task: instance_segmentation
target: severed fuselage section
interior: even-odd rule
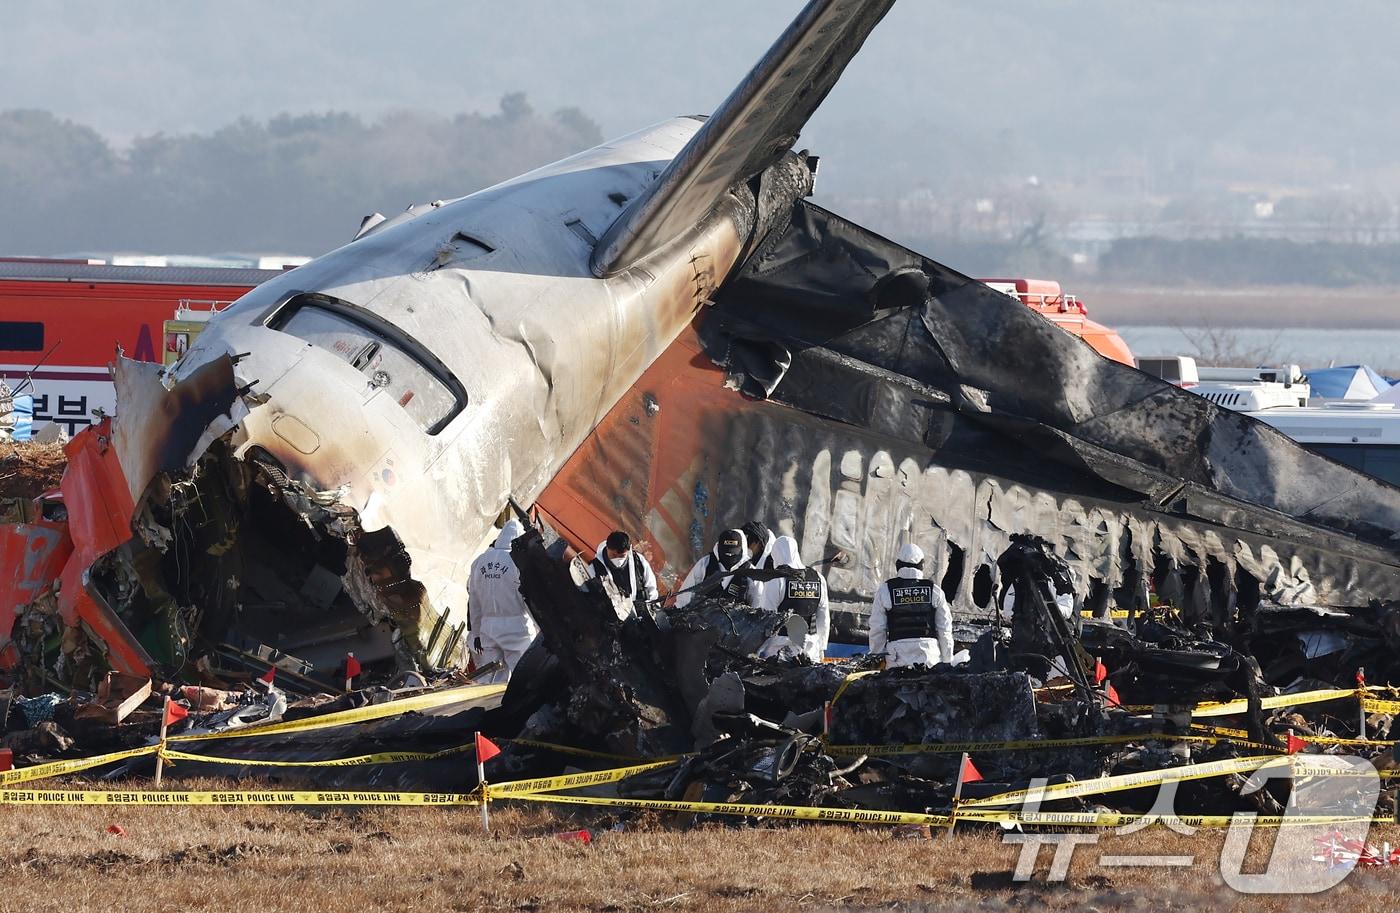
[[[720,530],[757,516],[798,541],[808,565],[839,552],[851,557],[827,570],[840,636],[859,641],[868,605],[905,540],[919,543],[961,620],[986,623],[996,615],[1002,585],[995,561],[1018,532],[1050,540],[1075,571],[1077,596],[1086,609],[1148,608],[1149,592],[1227,639],[1239,637],[1259,604],[1356,606],[1400,599],[1400,490],[1308,452],[1260,423],[1107,359],[1043,319],[976,282],[804,201],[791,221],[726,284],[712,309],[639,382],[546,491],[541,505],[585,541],[598,530],[571,502],[618,505],[626,523],[648,530],[658,564],[681,575]],[[640,463],[652,470],[642,477],[625,469]]]
[[[707,216],[640,266],[607,278],[593,275],[590,259],[597,238],[702,126],[696,118],[678,118],[461,200],[429,206],[372,226],[350,245],[256,288],[220,314],[183,358],[168,369],[119,358],[114,367],[119,416],[73,449],[91,457],[72,466],[64,487],[74,552],[71,576],[82,585],[62,588],[63,618],[70,629],[84,622],[112,665],[125,671],[180,670],[210,656],[256,666],[273,661],[290,672],[332,683],[347,652],[372,671],[465,665],[468,571],[510,496],[530,503],[622,394],[674,339],[740,261],[812,186],[812,170],[802,157],[782,154],[753,186],[726,193]]]

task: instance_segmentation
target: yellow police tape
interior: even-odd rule
[[[1017,790],[991,796],[965,800],[962,804],[965,808],[1003,806],[1023,803],[1028,800],[1045,801],[1087,796],[1239,773],[1250,773],[1265,767],[1291,764],[1291,756],[1253,756],[1186,765],[1179,767],[1102,777],[1089,780],[1054,784]]]
[[[475,749],[474,742],[434,752],[382,752],[336,759],[310,760],[270,760],[246,758],[229,758],[195,754],[168,749],[160,753],[168,760],[213,763],[247,766],[300,767],[346,767],[424,761],[461,754],[472,753]]]
[[[156,753],[158,746],[152,745],[86,758],[56,761],[12,770],[0,772],[0,787],[83,771],[110,763]]]
[[[1270,709],[1352,698],[1357,696],[1356,689],[1326,689],[1316,691],[1293,694],[1276,695],[1262,698],[1260,704],[1262,709]],[[1200,718],[1234,715],[1248,711],[1248,699],[1238,699],[1226,702],[1198,704],[1191,717]]]
[[[1363,697],[1360,703],[1363,710],[1373,713],[1377,713],[1400,714],[1400,701],[1394,700],[1387,700],[1367,697]]]
[[[468,806],[480,805],[480,798],[474,793],[424,793],[368,791],[87,791],[27,790],[0,790],[0,805],[258,805],[262,806],[329,805]]]
[[[185,733],[167,738],[169,742],[198,741],[251,737],[304,732],[382,719],[411,712],[437,708],[458,702],[495,697],[504,692],[505,684],[473,685],[433,692],[393,701],[296,720],[279,722],[209,733]]]
[[[677,762],[673,759],[608,770],[514,781],[488,785],[486,790],[489,798],[505,797],[529,794],[551,793],[559,790],[613,783],[640,773],[672,766]]]
[[[1057,826],[1115,826],[1140,823],[1180,823],[1190,826],[1227,826],[1235,822],[1235,816],[1146,816],[1115,812],[1026,812],[997,807],[1018,803],[1078,797],[1257,770],[1264,767],[1288,764],[1293,776],[1344,775],[1351,771],[1312,764],[1297,755],[1232,759],[1021,790],[961,802],[955,815],[779,805],[612,798],[559,795],[557,790],[616,782],[642,772],[669,767],[674,759],[608,770],[487,785],[486,798],[647,810],[867,824],[947,825],[953,820]],[[171,805],[348,805],[473,806],[481,801],[478,793],[418,793],[367,791],[122,791],[0,790],[0,804]],[[1251,821],[1262,826],[1342,823],[1374,819],[1351,816],[1258,816]],[[208,759],[180,754],[190,760]]]
[[[829,703],[834,706],[844,694],[848,687],[855,681],[876,673],[880,670],[865,670],[867,671],[856,672],[848,674],[841,683]]]
[[[778,805],[637,799],[599,798],[536,793],[511,796],[513,800],[679,813],[706,814],[859,824],[950,826],[954,821],[974,823],[1023,824],[1035,826],[1083,826],[1106,827],[1155,824],[1194,827],[1228,827],[1234,825],[1271,827],[1357,823],[1389,823],[1391,818],[1362,816],[1260,816],[1242,812],[1239,816],[1181,815],[1164,816],[1109,812],[1028,812],[1004,810],[966,810],[960,807],[956,815]]]
[[[668,758],[629,767],[504,783],[488,787],[489,796],[582,804],[605,804],[661,810],[874,823],[946,824],[949,816],[845,809],[580,797],[553,795],[558,790],[616,782],[640,772],[668,767],[679,759]],[[298,791],[127,792],[0,790],[0,804],[382,804],[425,805],[478,804],[472,794]],[[1231,759],[1016,791],[963,802],[958,815],[965,820],[1009,820],[1013,813],[995,808],[1027,799],[1063,799],[1251,771],[1288,762],[1298,776],[1339,775],[1337,769],[1305,766],[1292,756],[1270,756]],[[338,759],[291,761],[222,758],[188,753],[153,745],[87,758],[52,762],[0,773],[0,787],[58,776],[159,752],[169,760],[277,767],[339,767],[416,761],[472,752],[474,743],[434,752],[383,752]],[[1147,740],[1227,741],[1258,748],[1270,747],[1249,741],[1244,730],[1200,727],[1196,735],[1154,733],[995,742],[971,742],[912,745],[828,745],[830,753],[846,755],[890,755],[920,753],[950,753],[1087,746]],[[305,719],[208,734],[180,734],[167,742],[199,741],[301,732],[375,720],[463,701],[494,697],[504,690],[503,684],[457,688]],[[1373,691],[1396,693],[1395,689],[1368,688],[1363,690],[1333,689],[1263,698],[1264,709],[1358,697],[1363,708],[1373,712],[1400,713],[1400,701],[1364,696]],[[629,760],[625,756],[518,738],[517,744],[612,760]],[[1197,706],[1193,717],[1231,716],[1248,708],[1245,699]],[[1391,742],[1309,735],[1303,740],[1323,744],[1389,747]],[[1085,816],[1116,821],[1124,816],[1104,813],[1042,813],[1038,823],[1056,823],[1045,815],[1070,815],[1063,823],[1089,823]],[[853,680],[875,673],[868,671],[848,675],[832,699],[835,703]],[[1380,771],[1383,780],[1400,778],[1400,771]],[[1176,821],[1207,820],[1199,816],[1184,816]],[[1290,816],[1287,823],[1306,823]]]
[[[348,767],[425,761],[475,752],[475,743],[465,744],[433,752],[381,752],[336,759],[302,760],[279,760],[248,758],[235,758],[197,754],[151,745],[93,757],[52,762],[0,773],[0,786],[29,782],[82,771],[107,764],[142,756],[160,754],[169,762],[180,761],[248,766],[289,767]],[[538,746],[560,751],[619,759],[632,759],[550,743],[533,742]],[[679,758],[664,758],[645,765],[640,769],[650,769],[675,763]],[[579,774],[571,776],[586,777],[593,774]],[[607,783],[615,780],[600,780]]]
[[[1362,739],[1348,738],[1324,735],[1302,734],[1295,737],[1314,745],[1331,745],[1370,748],[1392,748],[1395,744],[1395,740]],[[1259,744],[1248,742],[1248,733],[1244,730],[1226,727],[1208,726],[1204,724],[1192,724],[1192,729],[1202,736],[1217,735],[1240,744]]]
[[[515,800],[578,805],[587,805],[671,812],[684,812],[815,821],[869,824],[907,824],[947,826],[952,816],[902,812],[757,804],[584,797],[553,794],[527,793],[509,797]]]

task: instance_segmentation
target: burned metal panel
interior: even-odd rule
[[[1160,562],[1187,573],[1217,565],[1216,598],[1232,599],[1238,586],[1283,603],[1322,601],[1344,604],[1400,596],[1396,554],[1389,548],[1228,495],[1026,417],[968,409],[963,388],[932,389],[933,369],[916,379],[804,341],[790,341],[791,364],[768,402],[739,395],[744,379],[714,366],[730,352],[715,344],[740,318],[711,314],[699,335],[684,335],[631,390],[541,497],[541,504],[583,548],[614,526],[647,531],[659,576],[673,583],[708,546],[718,530],[756,517],[798,540],[809,564],[842,550],[854,560],[827,569],[834,606],[843,609],[847,633],[858,635],[876,587],[893,570],[893,554],[901,540],[916,541],[931,557],[928,573],[945,582],[961,619],[987,619],[994,612],[984,592],[973,594],[979,572],[997,584],[995,560],[1016,532],[1033,532],[1053,542],[1077,572],[1080,598],[1110,596],[1121,605],[1144,604],[1147,584]],[[843,308],[819,289],[816,321],[789,316],[790,325],[805,332],[815,324],[829,333],[869,312],[864,301]],[[913,344],[903,337],[926,333],[920,319],[907,320],[888,351],[926,353],[932,343]],[[762,308],[748,301],[745,328],[763,319]],[[1203,590],[1192,601],[1209,601]]]
[[[1400,541],[1400,490],[1309,452],[1263,424],[1101,356],[1028,309],[970,279],[804,201],[796,209],[791,228],[727,286],[718,310],[763,325],[768,338],[789,338],[802,345],[817,345],[945,390],[963,412],[1019,418],[1063,433],[1070,446],[1095,448],[1255,507],[1262,507],[1393,550]],[[808,319],[801,293],[816,283],[824,287],[828,313],[834,309],[840,319],[816,325]],[[1085,452],[1091,466],[1102,459]]]
[[[72,551],[59,577],[58,609],[70,630],[76,633],[80,622],[93,633],[95,643],[89,644],[88,638],[65,632],[65,642],[73,665],[83,669],[83,675],[94,685],[98,667],[94,652],[105,654],[106,663],[118,671],[146,676],[154,662],[137,638],[92,584],[91,566],[100,557],[124,545],[131,537],[135,508],[129,486],[130,477],[124,470],[114,438],[113,421],[109,418],[77,435],[64,449],[69,462],[61,484]]]
[[[37,628],[36,633],[44,631],[46,619],[26,617],[32,612],[43,613],[40,608],[56,611],[56,601],[51,599],[41,608],[35,605],[51,588],[72,553],[72,543],[62,525],[42,522],[32,523],[0,524],[0,567],[6,570],[0,581],[0,669],[14,668],[23,658],[15,642],[21,639],[18,628]]]
[[[184,471],[212,440],[230,429],[246,414],[234,377],[234,363],[228,354],[212,359],[189,372],[178,384],[165,385],[161,365],[117,357],[112,364],[119,420],[112,423],[107,436],[114,447],[118,470],[123,474],[132,506],[140,502],[151,480],[160,472]],[[121,525],[129,526],[130,510]]]

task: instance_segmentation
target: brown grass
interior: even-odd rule
[[[1400,289],[1380,288],[1355,288],[1341,289],[1290,287],[1253,287],[1221,289],[1182,287],[1165,288],[1101,285],[1074,283],[1066,286],[1086,300],[1091,317],[1108,325],[1139,325],[1249,327],[1286,327],[1373,328],[1394,329],[1400,325]]]
[[[1106,835],[1099,846],[1079,849],[1067,884],[1042,883],[1052,850],[1042,849],[1038,880],[1019,886],[1008,882],[1019,848],[1002,844],[997,833],[968,831],[948,842],[902,837],[897,830],[830,825],[680,828],[657,816],[609,830],[619,819],[605,811],[576,817],[537,806],[498,805],[492,835],[483,835],[477,810],[432,808],[299,809],[226,807],[191,808],[0,807],[0,911],[135,910],[297,911],[301,913],[391,910],[630,911],[850,910],[863,909],[1231,910],[1374,909],[1390,897],[1400,871],[1360,872],[1329,893],[1311,898],[1247,898],[1224,887],[1215,871],[1222,836],[1216,831],[1186,837],[1158,828],[1127,836]],[[1101,868],[1094,864],[1100,854],[1193,853],[1199,860],[1191,869]],[[583,826],[596,829],[591,845],[562,842],[554,834]],[[1396,840],[1400,834],[1389,828],[1372,838]],[[107,833],[113,823],[124,828],[125,837]]]

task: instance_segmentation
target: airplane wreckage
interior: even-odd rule
[[[524,744],[530,739],[642,757],[701,752],[647,787],[654,794],[926,808],[946,800],[949,755],[840,760],[823,751],[821,709],[840,696],[827,734],[833,742],[875,744],[1150,733],[1197,700],[1246,698],[1249,739],[1276,745],[1281,727],[1259,702],[1277,689],[1350,678],[1363,663],[1377,682],[1400,674],[1400,490],[1307,451],[1267,426],[1099,355],[1018,302],[810,202],[818,159],[794,148],[797,134],[893,0],[813,0],[711,117],[670,120],[466,197],[367,219],[353,242],[256,288],[220,314],[171,368],[116,358],[117,414],[71,440],[61,490],[36,500],[26,522],[0,528],[0,666],[23,693],[94,690],[107,671],[226,690],[213,703],[262,707],[253,717],[294,716],[460,680],[467,658],[466,572],[512,500],[534,506],[532,530],[512,548],[541,634],[497,707],[477,706],[282,741],[290,757],[374,744],[440,748],[474,728],[521,741],[506,757],[518,771],[556,770],[568,759]],[[846,679],[875,661],[828,665],[749,655],[785,621],[704,595],[683,609],[618,610],[615,592],[580,587],[559,556],[563,543],[584,552],[613,528],[634,529],[671,585],[719,531],[757,516],[797,539],[808,564],[842,553],[829,569],[835,640],[860,641],[865,609],[905,541],[932,555],[972,658],[967,664]],[[1170,749],[1113,747],[978,759],[1007,783],[1050,769],[1083,776],[1171,756]],[[321,771],[319,782],[439,782],[462,775],[457,764]],[[1154,721],[1106,705],[1094,669],[1101,658],[1123,700],[1160,705]],[[352,653],[375,685],[325,704],[295,696],[340,691]],[[149,736],[149,726],[80,735],[80,748],[109,747]],[[293,704],[241,687],[274,664]],[[1336,717],[1285,720],[1296,731],[1349,734]],[[1072,593],[1091,621],[1053,612],[1055,594]],[[1070,689],[1051,701],[1035,689],[1058,679]],[[1011,583],[1017,592],[1009,625],[999,607]]]

